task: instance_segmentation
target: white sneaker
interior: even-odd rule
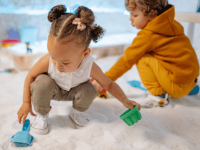
[[[167,93],[162,93],[164,94],[160,95],[155,96],[157,95],[153,95],[149,93],[148,94],[148,95],[141,104],[141,107],[148,108],[156,107],[158,106],[163,107],[168,104],[169,104],[169,102],[168,97],[169,97]]]
[[[83,127],[89,122],[89,119],[82,114],[84,113],[77,110],[75,110],[72,106],[72,108],[69,114],[69,118],[77,125]]]
[[[30,132],[33,132],[37,134],[43,135],[48,133],[48,125],[49,113],[44,116],[36,112],[36,117],[35,117],[33,122],[31,128]]]

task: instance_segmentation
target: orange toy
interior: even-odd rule
[[[27,52],[28,53],[32,53],[32,49],[29,48],[29,42],[26,42]]]
[[[1,41],[2,45],[2,47],[14,46],[16,43],[20,43],[20,39],[6,39]]]
[[[107,99],[108,97],[108,95],[105,89],[101,90],[103,91],[99,91],[98,90],[99,94],[100,95],[96,96],[104,99]],[[91,82],[95,81],[93,80],[95,79],[90,79]]]

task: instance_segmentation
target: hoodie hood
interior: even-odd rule
[[[153,32],[159,34],[167,36],[175,36],[184,34],[184,30],[180,23],[178,23],[175,19],[174,21],[175,13],[175,9],[173,5],[171,5],[171,7],[167,10],[158,16],[153,19],[145,26],[143,30],[148,30]]]

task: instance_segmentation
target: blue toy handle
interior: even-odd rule
[[[7,70],[3,70],[5,71],[0,71],[0,73],[9,73],[11,71]]]
[[[134,80],[132,81],[128,81],[129,84],[134,87],[139,88],[145,91],[147,91],[147,89],[143,87],[141,87],[141,82],[139,81]]]
[[[24,124],[22,128],[22,131],[26,131],[29,132],[30,126],[30,120],[28,119],[26,119]]]
[[[145,91],[147,91],[147,89],[140,86],[141,87],[137,87]]]
[[[11,141],[9,142],[13,142],[14,134],[11,138]]]

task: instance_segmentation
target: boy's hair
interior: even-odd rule
[[[95,24],[93,24],[95,19],[94,14],[91,10],[86,7],[82,6],[79,6],[76,11],[76,13],[66,13],[66,7],[63,5],[56,5],[58,6],[54,6],[50,11],[48,15],[48,19],[51,23],[52,21],[50,32],[50,34],[58,40],[60,41],[64,41],[66,39],[64,38],[68,36],[72,37],[72,40],[77,39],[80,41],[81,46],[83,46],[86,48],[88,47],[92,39],[95,43],[103,35],[104,31],[102,27],[98,26]],[[73,24],[72,23],[75,18],[80,18],[82,24],[83,22],[86,26],[86,28],[85,29],[81,31],[77,29],[77,25]]]
[[[137,7],[142,11],[145,16],[155,17],[156,16],[161,14],[165,9],[168,5],[168,0],[125,0],[125,4],[126,8],[128,11],[132,11]]]

